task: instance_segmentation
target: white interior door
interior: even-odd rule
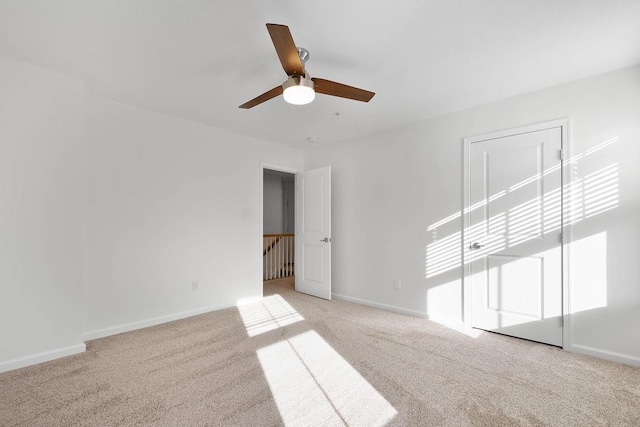
[[[561,127],[553,128],[471,143],[469,150],[469,228],[466,232],[465,249],[470,268],[471,302],[471,315],[473,327],[562,347],[562,232],[561,221],[562,191],[561,162],[562,135]]]
[[[297,291],[330,300],[331,296],[331,167],[325,167],[296,174],[296,199],[295,268],[296,272],[295,287]]]

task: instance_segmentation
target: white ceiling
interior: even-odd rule
[[[640,63],[640,0],[417,0],[407,1],[369,0],[328,0],[311,2],[296,0],[0,0],[0,55],[28,61],[84,79],[92,93],[266,140],[301,148],[367,135],[454,111]],[[292,107],[280,97],[247,111],[237,106],[283,82],[286,78],[264,25],[269,22],[289,25],[296,44],[310,50],[309,74],[377,92],[369,104],[321,95],[310,105]],[[320,142],[308,142],[307,137],[318,137]]]

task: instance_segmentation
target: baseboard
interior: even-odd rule
[[[401,307],[353,297],[334,293],[332,293],[332,298],[338,299],[363,305],[407,315],[424,318],[466,334],[464,322],[453,319],[447,319],[440,317],[430,315],[426,313]]]
[[[332,293],[332,298],[338,299],[363,305],[375,308],[381,309],[398,313],[408,315],[425,318],[429,318],[427,314],[423,312],[408,309],[396,306],[363,299],[348,296],[335,293]]]
[[[480,335],[482,331],[466,328],[463,321],[455,319],[447,319],[436,316],[432,316],[425,313],[396,306],[334,293],[332,293],[332,298],[346,301],[402,314],[420,317],[430,320],[469,336],[476,337]],[[593,347],[576,344],[571,344],[563,348],[568,351],[583,354],[628,365],[640,367],[640,357],[614,352]]]
[[[60,358],[85,352],[86,350],[86,346],[83,342],[72,346],[56,349],[19,358],[0,363],[0,373],[9,371],[49,361]]]
[[[576,344],[572,344],[565,347],[566,350],[595,357],[629,365],[637,367],[640,367],[640,357],[614,352],[593,347]]]
[[[233,307],[237,306],[233,304],[232,305],[212,306],[172,314],[143,320],[115,326],[86,332],[83,335],[84,340],[88,341],[140,329],[186,318],[210,312]]]

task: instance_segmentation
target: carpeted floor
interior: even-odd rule
[[[640,369],[570,353],[552,347],[487,333],[474,339],[426,320],[400,315],[341,301],[329,302],[293,292],[287,287],[266,286],[265,301],[238,309],[229,309],[89,342],[86,353],[0,375],[0,426],[136,425],[236,425],[240,426],[311,425],[338,425],[493,426],[524,425],[587,426],[591,425],[640,426]]]

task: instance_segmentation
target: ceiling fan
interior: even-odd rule
[[[303,48],[296,47],[289,29],[286,25],[268,23],[266,25],[281,63],[288,78],[284,83],[239,106],[239,108],[248,109],[253,107],[282,94],[285,100],[290,104],[301,105],[312,102],[316,93],[335,96],[364,102],[368,102],[376,93],[320,78],[310,77],[305,68],[305,64],[309,57],[309,52]]]

